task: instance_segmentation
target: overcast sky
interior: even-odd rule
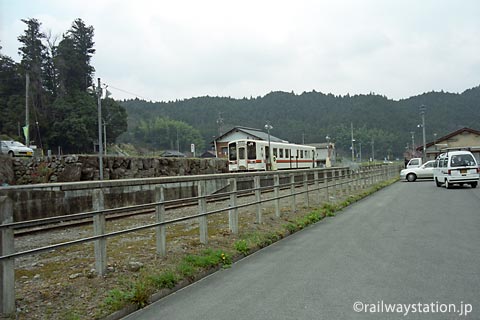
[[[145,0],[98,0],[93,2],[56,0],[0,0],[0,44],[3,48],[1,52],[19,62],[17,37],[25,32],[26,26],[20,19],[37,18],[42,24],[43,31],[59,35],[68,30],[75,19],[80,18],[95,29],[95,53],[92,63],[96,70],[95,78],[100,77],[116,99],[142,98],[155,101],[164,101],[201,96],[228,96],[237,98],[262,96],[272,91],[293,91],[298,94],[312,90],[340,95],[351,94],[377,93],[397,100],[430,91],[460,92],[480,84],[480,0],[297,0],[293,1],[271,0],[214,1],[210,0],[149,1]]]

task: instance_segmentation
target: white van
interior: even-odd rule
[[[407,163],[406,168],[406,169],[417,168],[421,166],[422,164],[422,158],[413,158]]]
[[[478,184],[480,170],[476,159],[470,151],[460,150],[449,151],[438,156],[436,160],[435,167],[433,171],[433,176],[437,187],[441,187],[444,184],[447,189],[451,188],[455,184],[470,184],[472,188],[476,188]]]

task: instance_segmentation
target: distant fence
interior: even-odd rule
[[[166,226],[184,221],[196,219],[199,225],[199,238],[201,243],[208,244],[208,230],[207,217],[213,214],[228,213],[229,229],[233,234],[239,233],[238,218],[238,209],[255,205],[256,222],[262,223],[262,207],[267,202],[273,202],[275,217],[281,217],[280,204],[281,199],[287,199],[294,213],[297,208],[297,197],[304,195],[304,202],[308,208],[312,197],[318,204],[329,200],[329,194],[347,195],[375,184],[398,176],[399,167],[395,165],[378,165],[376,166],[363,166],[354,171],[344,168],[317,169],[207,175],[130,180],[105,181],[73,184],[61,184],[6,188],[0,191],[0,224],[1,299],[0,313],[8,315],[15,313],[15,259],[21,257],[88,242],[94,242],[95,268],[98,275],[105,275],[107,268],[107,239],[129,233],[154,228],[156,232],[156,253],[160,256],[166,255]],[[12,199],[14,192],[23,189],[41,192],[45,188],[51,188],[51,192],[72,190],[91,200],[91,210],[83,212],[24,221],[14,219],[14,203]],[[14,230],[32,227],[38,228],[60,222],[80,220],[88,218],[93,219],[94,235],[89,237],[23,251],[15,252]],[[113,214],[143,209],[155,209],[155,222],[110,233],[106,233],[106,217]],[[143,188],[153,192],[153,201],[131,205],[106,208],[105,199],[112,189],[118,189],[115,194],[126,194],[135,188],[140,190]],[[169,206],[187,202],[195,202],[199,213],[166,221],[165,214]],[[166,199],[166,191],[181,183],[193,186],[197,192],[194,196]],[[207,202],[218,201],[228,199],[228,206],[207,212]],[[237,204],[237,197],[247,194],[252,195],[253,200],[245,204]],[[273,193],[273,197],[262,199],[262,193]],[[284,195],[280,195],[280,190],[290,190]]]

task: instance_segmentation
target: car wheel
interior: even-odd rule
[[[408,180],[406,181],[413,182],[417,179],[415,178],[417,178],[415,174],[411,173],[409,174],[408,174],[406,178]]]
[[[445,185],[446,189],[451,189],[452,188],[452,184],[448,182],[447,178],[445,181]]]
[[[13,151],[9,151],[8,154],[10,157],[14,157],[14,152]]]
[[[435,182],[437,187],[441,187],[443,185],[437,180],[439,179],[435,178]]]
[[[472,182],[471,185],[472,188],[476,188],[478,183],[479,182]]]

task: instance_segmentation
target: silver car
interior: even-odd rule
[[[409,182],[413,182],[417,180],[418,179],[433,179],[433,169],[435,164],[435,160],[430,160],[425,163],[419,167],[415,168],[410,168],[401,170],[400,174],[400,178],[401,180],[405,180]]]
[[[1,153],[12,157],[16,156],[23,157],[32,157],[33,155],[33,149],[30,148],[19,142],[15,141],[0,141]]]

